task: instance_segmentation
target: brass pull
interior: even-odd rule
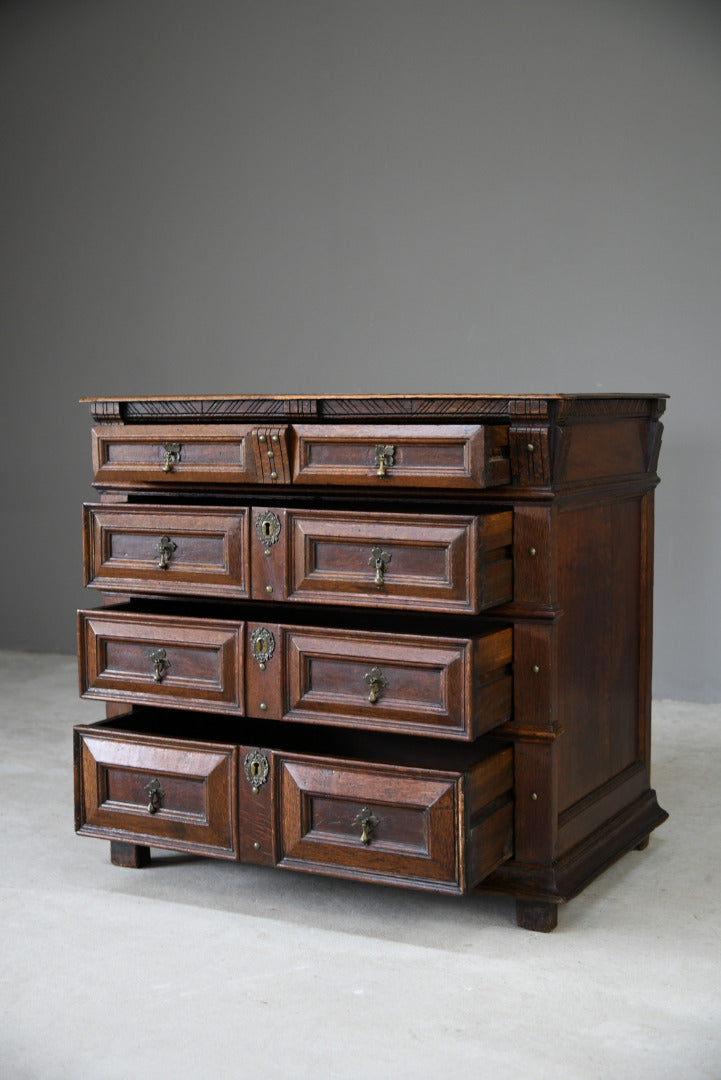
[[[162,570],[167,569],[169,560],[178,546],[166,535],[161,537],[154,550],[160,555],[160,560],[156,567]]]
[[[154,681],[160,684],[167,670],[171,665],[167,659],[165,649],[159,649],[150,653],[149,657],[155,668],[154,675]]]
[[[384,445],[380,444],[375,446],[375,465],[377,469],[377,476],[383,478],[387,476],[387,469],[394,465],[395,446],[391,445]]]
[[[156,778],[147,784],[144,789],[149,799],[148,808],[148,813],[155,814],[160,807],[160,802],[165,796],[165,792],[161,789],[160,781]]]
[[[374,584],[378,587],[382,587],[384,583],[384,575],[387,568],[392,559],[392,554],[382,551],[381,547],[374,547],[369,558],[369,564],[375,566],[375,573]]]
[[[369,684],[370,690],[368,700],[371,704],[375,704],[378,699],[379,692],[386,688],[388,684],[387,680],[379,667],[375,666],[367,673],[364,676],[365,681]]]
[[[359,813],[354,820],[354,824],[361,826],[361,842],[367,846],[371,843],[370,832],[376,828],[380,824],[379,819],[375,816],[370,808],[364,807]]]
[[[172,465],[180,461],[181,455],[181,443],[173,442],[163,444],[164,458],[162,466],[162,472],[167,473],[172,472]]]

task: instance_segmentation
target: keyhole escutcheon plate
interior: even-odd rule
[[[281,525],[279,517],[271,510],[267,510],[258,514],[255,523],[256,532],[259,542],[268,550],[277,543],[280,537],[281,529]]]
[[[266,783],[269,773],[269,763],[267,758],[260,750],[256,749],[249,752],[244,759],[244,770],[246,777],[252,788],[256,790]]]

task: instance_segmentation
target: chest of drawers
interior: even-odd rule
[[[661,395],[446,396],[90,399],[95,500],[84,507],[84,579],[103,604],[78,613],[80,695],[106,701],[107,720],[74,729],[76,830],[110,840],[112,861],[129,867],[147,864],[151,847],[441,892],[493,891],[514,898],[518,925],[542,931],[556,926],[557,910],[614,860],[645,842],[666,816],[650,786],[650,729],[653,501],[665,398]]]

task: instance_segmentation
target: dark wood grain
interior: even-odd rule
[[[643,847],[665,816],[650,785],[654,492],[666,401],[660,394],[536,395],[367,395],[87,398],[94,419],[93,468],[101,502],[85,508],[85,581],[108,598],[135,597],[133,604],[79,615],[80,685],[84,696],[106,701],[110,719],[96,729],[77,728],[75,762],[76,826],[83,835],[105,836],[118,865],[143,866],[152,844],[250,862],[453,893],[475,889],[512,897],[520,927],[547,932],[555,927],[558,909],[624,853]],[[241,764],[253,749],[268,758],[269,778],[255,791]],[[149,777],[157,775],[165,802],[152,815],[142,804]],[[258,632],[272,635],[274,651],[265,663],[252,645]],[[155,681],[150,653],[161,647],[170,665]],[[161,535],[174,544],[164,567],[153,560]],[[263,514],[279,523],[273,540],[257,526]],[[364,844],[359,814],[376,819]],[[212,735],[224,715],[234,727]],[[166,461],[168,443],[182,449]],[[198,607],[201,598],[227,607]]]

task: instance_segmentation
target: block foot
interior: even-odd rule
[[[111,864],[128,868],[142,868],[147,866],[150,861],[150,849],[146,846],[129,843],[110,841]]]
[[[516,920],[519,927],[529,930],[547,933],[553,931],[557,925],[557,913],[558,905],[553,903],[537,901],[516,900]]]

